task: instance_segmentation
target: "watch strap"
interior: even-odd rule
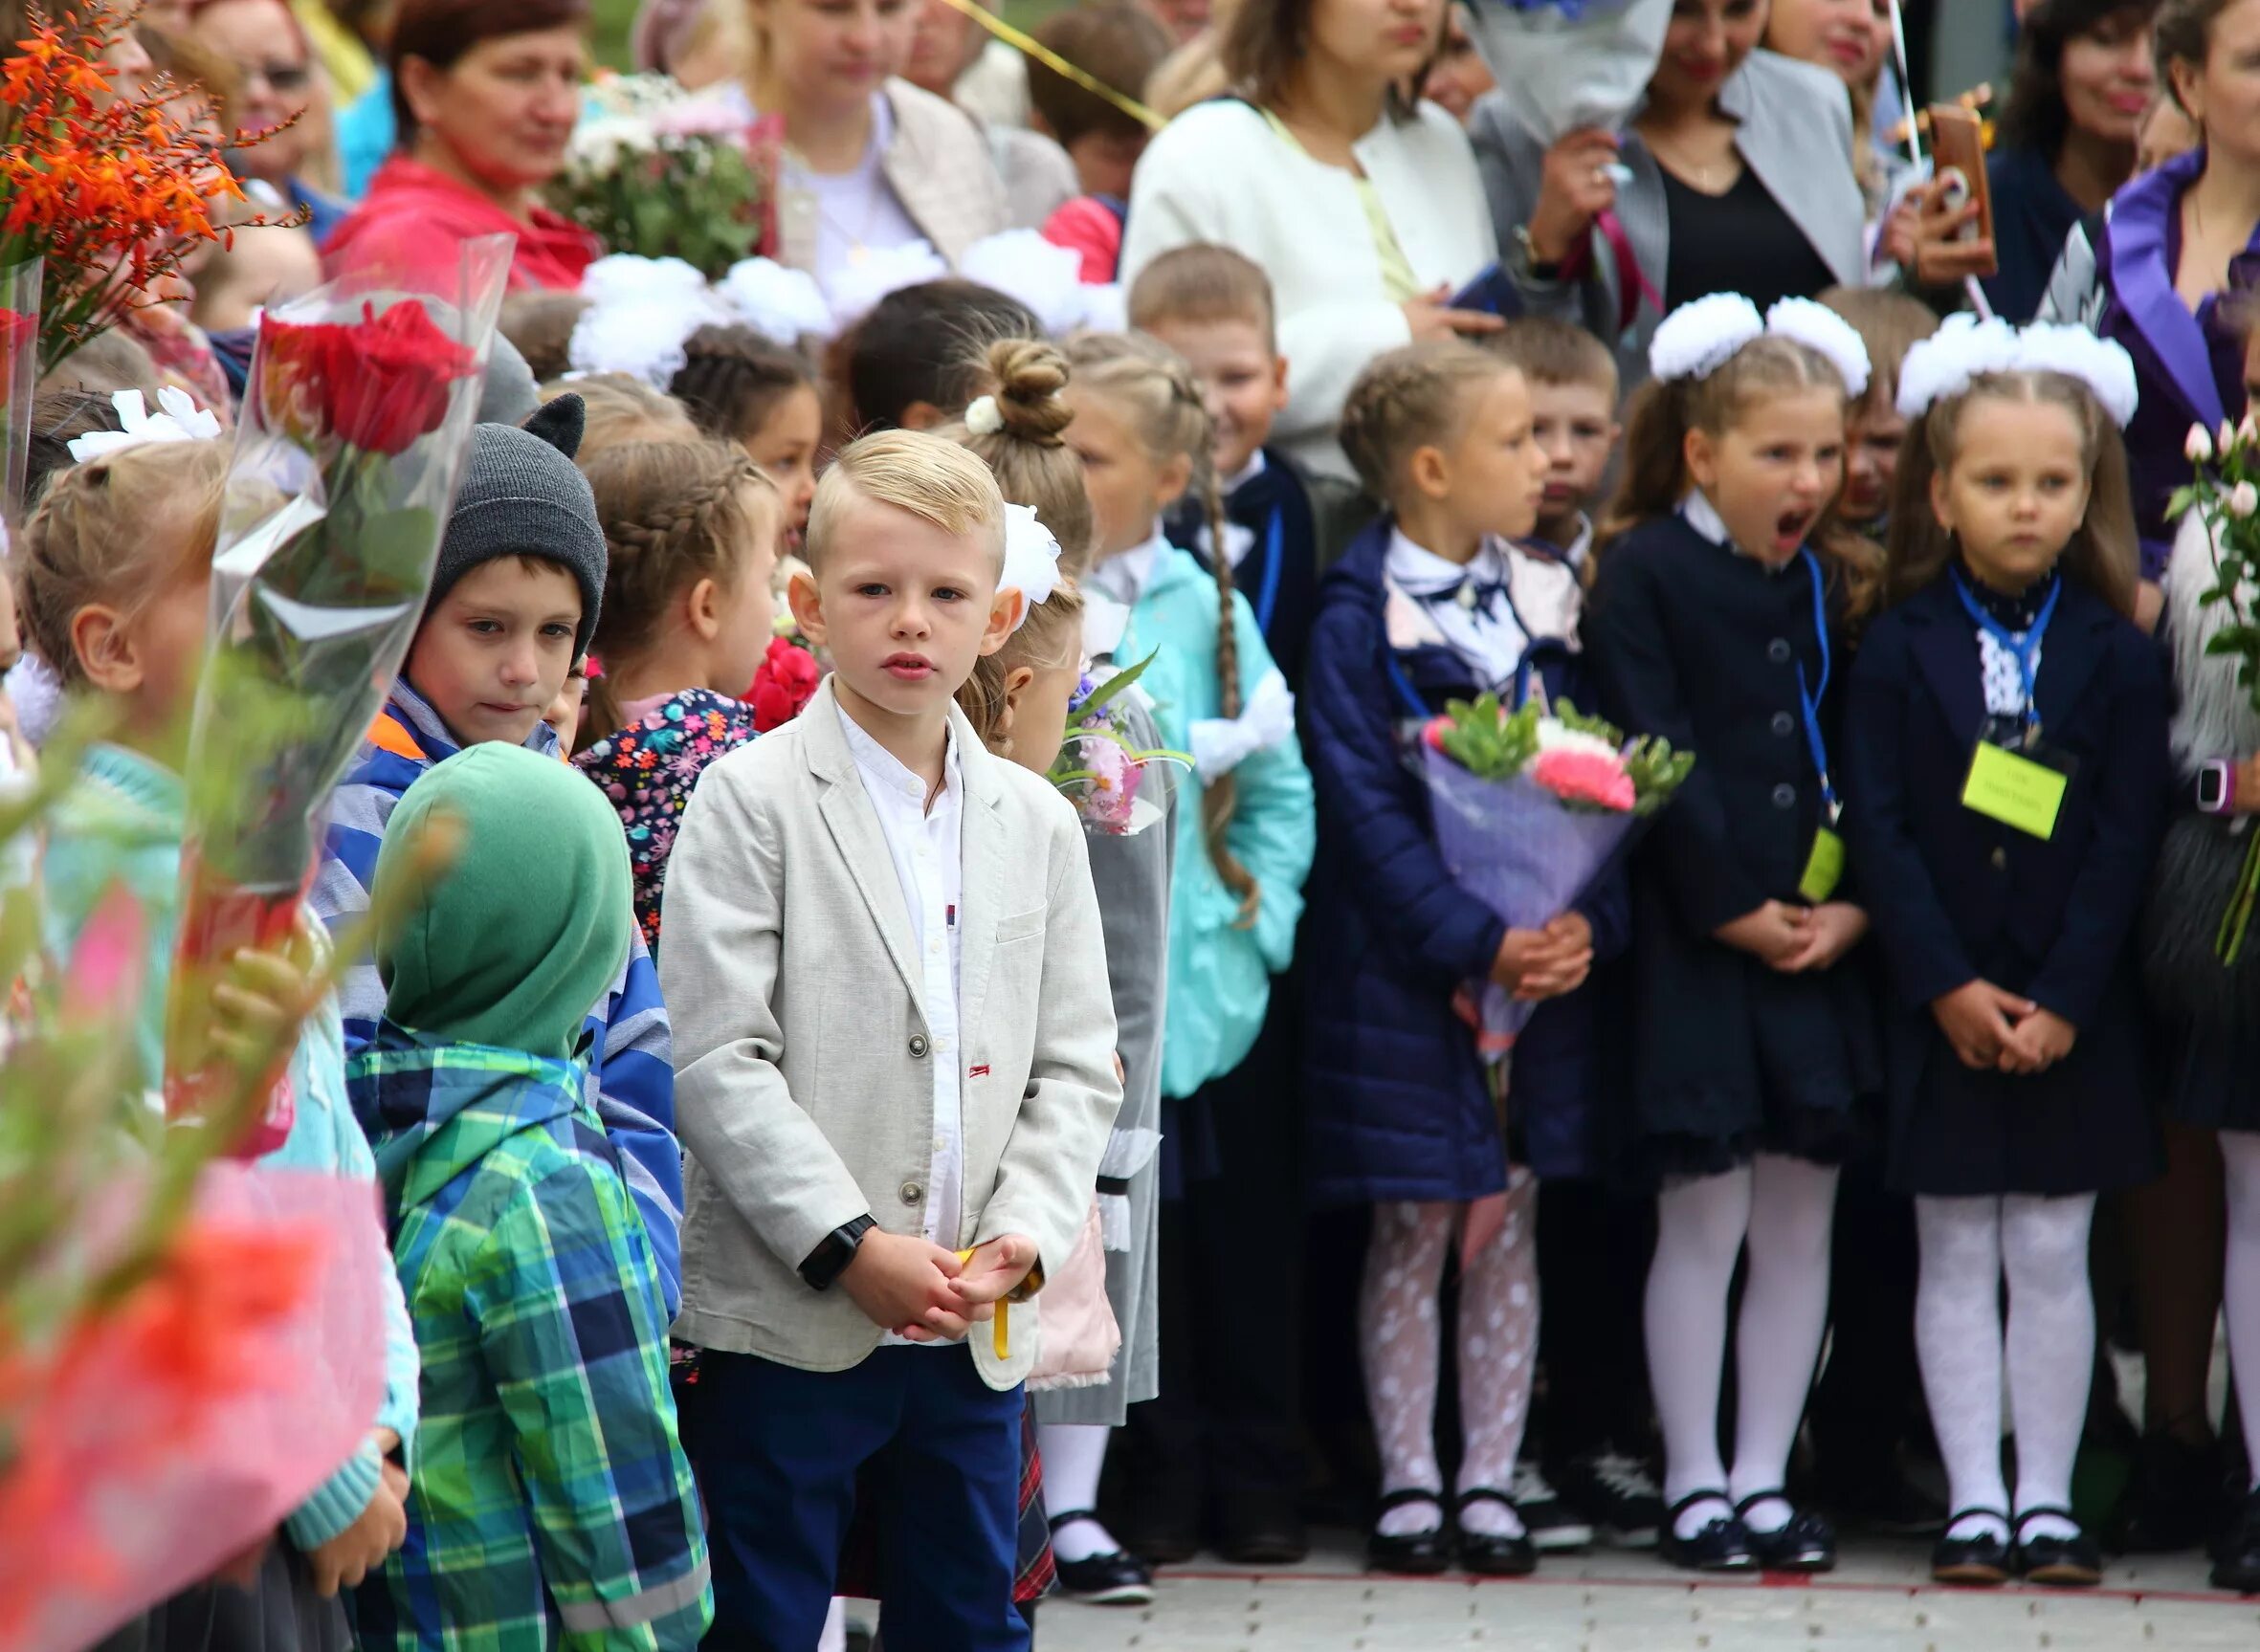
[[[827,1290],[851,1264],[864,1237],[876,1226],[875,1218],[866,1213],[830,1233],[800,1266],[798,1272],[812,1290]]]

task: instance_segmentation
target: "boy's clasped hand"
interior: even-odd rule
[[[964,1338],[972,1325],[993,1319],[996,1303],[1020,1289],[1038,1260],[1035,1242],[1026,1235],[1005,1234],[974,1249],[965,1260],[922,1237],[900,1236],[875,1229],[865,1236],[839,1282],[860,1310],[876,1325],[912,1342],[955,1341]]]

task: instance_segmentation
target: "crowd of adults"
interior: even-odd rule
[[[1062,17],[1042,37],[1139,111],[1060,130],[1059,97],[1094,95],[1026,60],[951,0],[647,0],[632,35],[640,66],[672,73],[765,134],[775,157],[773,258],[821,277],[920,241],[948,259],[1008,227],[1045,229],[1082,253],[1088,278],[1126,280],[1172,248],[1208,241],[1241,251],[1270,276],[1289,374],[1277,438],[1318,476],[1352,486],[1336,432],[1347,388],[1374,356],[1407,341],[1493,331],[1502,309],[1571,319],[1613,347],[1628,393],[1647,376],[1647,342],[1663,313],[1711,293],[1811,297],[1830,288],[1897,288],[1944,310],[1979,301],[2008,319],[2075,319],[2128,347],[2140,373],[2140,409],[2127,433],[2152,580],[2167,552],[2166,496],[2186,478],[2185,431],[2237,416],[2248,398],[2238,301],[2260,261],[2260,0],[1995,0],[2017,33],[1987,169],[1992,237],[1971,240],[1975,209],[1912,165],[1890,0],[1677,0],[1642,104],[1622,130],[1583,129],[1543,144],[1491,82],[1463,14],[1433,0],[1177,0]],[[254,308],[351,268],[451,268],[457,242],[499,230],[516,234],[513,289],[573,289],[604,247],[543,202],[565,163],[592,62],[588,0],[153,0],[141,18],[152,56],[216,92],[230,126],[273,134],[241,154],[260,208],[304,209],[304,227],[246,230],[198,272],[190,317],[226,361]],[[2160,1537],[2209,1438],[2204,1386],[2219,1293],[2219,1169],[2199,1132],[2176,1136],[2168,1178],[2137,1196],[2131,1233],[2149,1371],[2144,1481],[2163,1488],[2144,1516]],[[1296,1362],[1281,1355],[1251,1415],[1296,1415]]]

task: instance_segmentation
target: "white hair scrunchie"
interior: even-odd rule
[[[1047,601],[1064,583],[1058,567],[1062,548],[1050,529],[1044,525],[1033,508],[1008,502],[1005,506],[1005,557],[998,586],[999,592],[1017,591],[1024,601],[1013,629],[1024,626],[1035,606]]]
[[[989,394],[975,399],[966,408],[964,417],[964,426],[969,433],[976,436],[986,436],[1001,432],[1004,428],[1004,420],[997,399]]]
[[[1857,330],[1827,306],[1808,298],[1789,297],[1777,301],[1766,314],[1765,323],[1767,335],[1787,338],[1823,356],[1839,372],[1850,400],[1857,401],[1866,394],[1872,373],[1871,357]]]
[[[2078,327],[2036,322],[2021,330],[1998,319],[1982,320],[1964,314],[1949,318],[1934,336],[1912,346],[1900,368],[1897,411],[1912,422],[1939,402],[1962,395],[1981,376],[2016,371],[2054,373],[2080,382],[2123,430],[2138,407],[2139,393],[2135,366],[2126,349]]]
[[[1651,376],[1666,383],[1706,379],[1723,365],[1747,344],[1765,333],[1765,321],[1751,299],[1737,294],[1714,294],[1680,306],[1658,323],[1649,347]]]
[[[65,445],[74,462],[85,463],[143,445],[215,439],[224,432],[216,413],[200,407],[187,390],[167,385],[157,392],[160,412],[148,413],[143,392],[135,388],[114,392],[110,400],[122,423],[120,431],[97,430],[72,439]]]

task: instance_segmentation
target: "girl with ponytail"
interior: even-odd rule
[[[1157,1429],[1179,1443],[1136,1452],[1127,1540],[1149,1559],[1186,1558],[1199,1538],[1203,1467],[1215,1477],[1221,1539],[1265,1538],[1272,1558],[1299,1557],[1295,1496],[1301,1483],[1293,1393],[1279,1350],[1299,1345],[1295,1302],[1301,1231],[1292,1158],[1273,1132],[1231,1132],[1255,1110],[1251,1090],[1293,1083],[1291,1040],[1267,1024],[1272,979],[1290,965],[1316,834],[1312,785],[1294,729],[1293,699],[1224,557],[1210,573],[1167,540],[1162,518],[1189,490],[1198,489],[1221,544],[1224,516],[1209,460],[1214,438],[1202,386],[1184,359],[1143,336],[1088,335],[1068,343],[1068,445],[1081,460],[1096,521],[1095,562],[1084,584],[1087,651],[1126,668],[1150,659],[1141,682],[1156,708],[1162,743],[1195,759],[1182,784],[1168,933],[1167,989],[1161,1057],[1163,1219],[1163,1348],[1183,1350],[1185,1363],[1163,1377],[1163,1398],[1132,1413],[1132,1430]],[[1233,1254],[1187,1258],[1192,1223]],[[1180,1448],[1185,1430],[1207,1426],[1207,1456]],[[1233,1283],[1251,1275],[1266,1282],[1253,1293]],[[1190,1178],[1181,1203],[1167,1196]]]

